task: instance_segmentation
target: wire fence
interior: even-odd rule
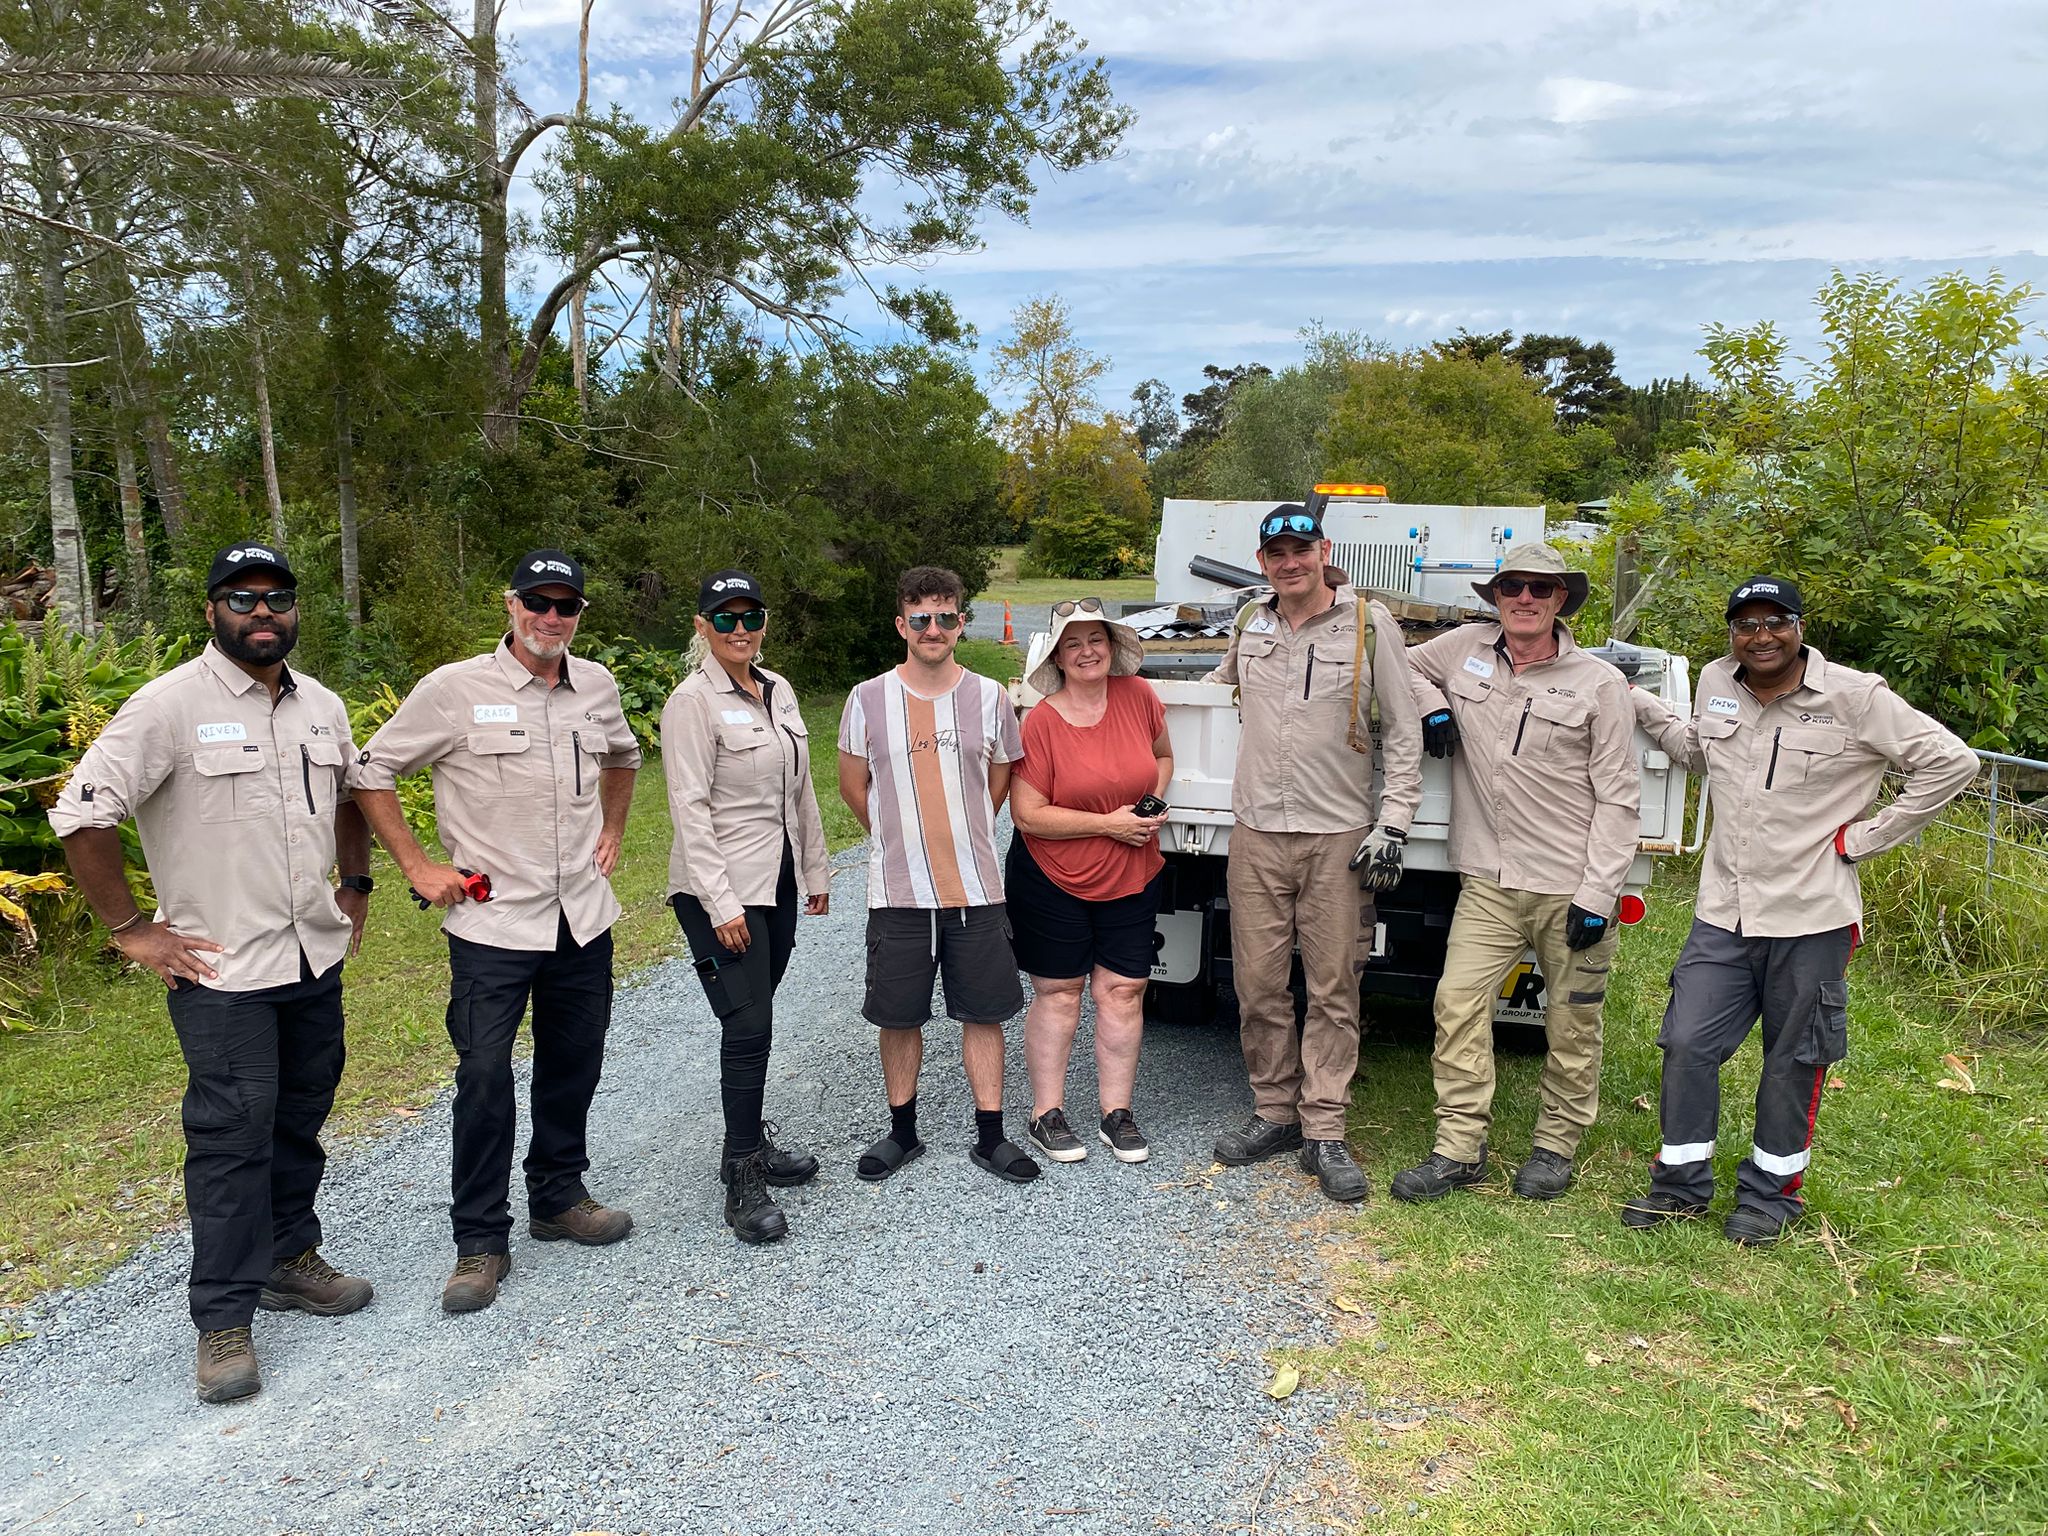
[[[1934,825],[1984,841],[1983,891],[1987,900],[1994,899],[2001,883],[2030,892],[2048,891],[2048,762],[1979,750],[1980,774],[1943,812]]]

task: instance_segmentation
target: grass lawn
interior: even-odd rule
[[[1626,939],[1608,1005],[1603,1114],[1583,1149],[1579,1185],[1547,1207],[1516,1200],[1505,1185],[1528,1146],[1540,1059],[1503,1057],[1492,1180],[1430,1207],[1400,1206],[1385,1197],[1386,1178],[1429,1152],[1432,1096],[1424,1032],[1371,1043],[1350,1124],[1377,1191],[1336,1250],[1331,1316],[1346,1342],[1298,1360],[1306,1390],[1336,1391],[1352,1404],[1340,1427],[1368,1530],[1477,1533],[1883,1533],[2040,1532],[2048,1528],[2048,1164],[2048,1062],[2036,1046],[1976,1047],[1972,1030],[1954,1016],[1891,1001],[1885,976],[1853,967],[1851,1057],[1837,1067],[1821,1110],[1807,1217],[1781,1248],[1739,1251],[1718,1231],[1750,1133],[1759,1053],[1753,1038],[1726,1072],[1714,1219],[1640,1234],[1619,1227],[1617,1204],[1643,1188],[1658,1138],[1656,1029],[1691,905],[1670,892]],[[1958,1053],[1978,1092],[1940,1086],[1960,1079],[1943,1055]]]
[[[991,571],[990,586],[973,600],[978,611],[985,613],[1007,600],[1017,605],[1048,604],[1086,592],[1110,602],[1149,600],[1155,595],[1154,577],[1148,576],[1081,582],[1060,578],[1021,578],[1017,573],[1024,546],[1007,546],[1000,549]]]

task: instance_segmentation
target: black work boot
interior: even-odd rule
[[[1671,1193],[1655,1190],[1624,1202],[1619,1213],[1623,1225],[1636,1229],[1645,1229],[1668,1222],[1695,1219],[1706,1214],[1709,1208],[1705,1203],[1689,1201]]]
[[[779,1128],[775,1123],[764,1120],[760,1125],[759,1136],[760,1149],[767,1184],[780,1187],[794,1187],[806,1183],[819,1172],[820,1164],[815,1156],[800,1148],[779,1148],[772,1139],[779,1134]]]
[[[1308,1140],[1303,1142],[1298,1162],[1303,1171],[1316,1176],[1323,1194],[1331,1200],[1348,1204],[1364,1202],[1368,1193],[1367,1179],[1344,1140]]]
[[[1299,1123],[1276,1124],[1254,1114],[1243,1127],[1225,1133],[1217,1138],[1214,1147],[1216,1161],[1229,1166],[1242,1166],[1272,1158],[1303,1145]]]
[[[373,1289],[369,1280],[342,1274],[325,1261],[316,1248],[309,1248],[299,1255],[274,1266],[259,1295],[258,1305],[266,1310],[300,1310],[316,1316],[340,1316],[359,1310],[372,1299]]]
[[[1723,1235],[1743,1247],[1773,1246],[1786,1236],[1792,1222],[1755,1207],[1738,1204],[1724,1221]]]
[[[242,1327],[200,1332],[197,1340],[196,1389],[199,1400],[208,1403],[231,1402],[254,1395],[260,1390],[260,1378],[250,1327]]]
[[[1456,1189],[1480,1183],[1486,1178],[1489,1151],[1483,1146],[1477,1161],[1461,1162],[1434,1151],[1424,1162],[1395,1175],[1389,1190],[1396,1199],[1410,1203],[1423,1203],[1443,1198]]]
[[[1534,1200],[1549,1200],[1563,1195],[1573,1182],[1575,1172],[1573,1160],[1548,1149],[1533,1148],[1530,1156],[1515,1174],[1512,1187],[1517,1196]]]
[[[788,1231],[786,1218],[769,1194],[763,1154],[758,1152],[727,1160],[720,1171],[725,1186],[724,1220],[741,1241],[751,1244],[762,1244],[782,1239]]]

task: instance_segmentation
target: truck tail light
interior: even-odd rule
[[[1640,896],[1629,894],[1622,897],[1619,906],[1619,921],[1626,926],[1640,923],[1646,915],[1646,904]]]

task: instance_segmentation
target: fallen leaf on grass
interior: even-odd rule
[[[1955,1077],[1939,1079],[1938,1087],[1970,1094],[1976,1094],[1973,1076],[1960,1058],[1953,1053],[1946,1053],[1942,1058],[1943,1065],[1949,1068]]]
[[[416,1118],[423,1112],[417,1109],[406,1107],[395,1107],[393,1113],[397,1116],[407,1118]]]
[[[1593,1368],[1608,1363],[1605,1357],[1594,1351],[1588,1350],[1585,1354],[1586,1363]]]
[[[1640,1112],[1649,1112],[1655,1107],[1649,1094],[1644,1093],[1637,1096],[1632,1102],[1632,1108]]]
[[[1286,1399],[1294,1393],[1299,1384],[1299,1371],[1295,1366],[1288,1364],[1279,1367],[1271,1380],[1263,1390],[1271,1398],[1277,1401]]]
[[[1846,1429],[1853,1432],[1860,1428],[1858,1417],[1852,1405],[1840,1398],[1832,1400],[1832,1406]]]
[[[1344,1297],[1332,1297],[1332,1306],[1341,1311],[1353,1314],[1362,1314],[1363,1310],[1359,1305]]]
[[[1830,1075],[1825,1084],[1828,1091],[1839,1091],[1846,1087],[1845,1081],[1839,1076]]]

